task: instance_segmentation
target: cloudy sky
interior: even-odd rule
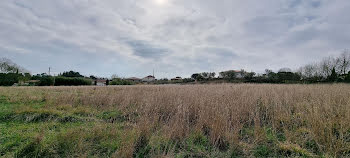
[[[93,74],[103,77],[109,77],[113,74],[123,77],[141,77],[151,74],[154,68],[156,77],[171,77],[180,76],[187,77],[196,72],[242,69],[249,71],[263,72],[265,68],[276,70],[282,67],[288,67],[295,69],[307,63],[314,62],[331,55],[337,56],[342,50],[350,47],[350,0],[345,0],[0,0],[0,57],[5,57],[10,59],[34,73],[48,72],[48,66],[56,73],[68,70],[78,71],[85,75]]]

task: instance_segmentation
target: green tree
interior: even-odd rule
[[[35,80],[39,80],[40,82],[39,81],[39,86],[53,86],[54,84],[54,77],[51,76],[46,74],[47,73],[41,73],[43,74],[38,74],[34,76],[32,76],[32,79]]]
[[[346,76],[345,78],[345,82],[350,83],[350,71],[349,71]]]
[[[10,73],[0,73],[0,86],[10,86],[14,85],[14,84],[19,82],[19,79],[23,77],[23,75],[22,74]]]
[[[200,74],[196,73],[194,74],[192,74],[191,77],[192,79],[196,80],[199,75],[200,77]]]
[[[245,72],[244,75],[243,74],[245,80],[250,81],[253,79],[256,74],[255,72]]]
[[[72,71],[68,71],[70,72],[64,72],[59,76],[68,77],[85,77],[82,75],[78,72]]]
[[[20,81],[18,82],[24,82],[29,81],[32,77],[30,73],[24,73],[24,75],[21,75],[18,80]]]
[[[98,78],[92,75],[88,78],[93,79],[94,79],[94,80]]]
[[[55,81],[54,85],[57,86],[75,86],[90,85],[92,84],[92,80],[87,78],[75,77],[69,77],[57,76],[59,77],[55,77]]]
[[[133,85],[134,83],[130,81],[125,80],[120,78],[114,78],[110,83],[109,81],[109,85]]]
[[[204,78],[202,75],[198,75],[196,78],[197,81],[201,81],[205,79]]]
[[[291,81],[300,81],[301,78],[299,74],[298,73],[288,72],[284,72],[282,71],[277,73],[278,78],[278,82],[281,83],[285,83]]]
[[[207,79],[209,78],[209,73],[207,72],[203,72],[199,74],[204,78]]]
[[[229,70],[231,71],[220,72],[220,76],[222,76],[222,78],[228,80],[232,80],[236,79],[237,73],[237,72],[233,70]]]
[[[194,82],[194,79],[192,78],[185,78],[181,81],[184,83],[187,83]]]
[[[211,79],[215,77],[215,72],[203,72],[198,75],[200,75],[204,78],[202,79]],[[197,75],[196,79],[198,77]]]
[[[267,75],[268,79],[267,77],[267,82],[272,83],[278,83],[279,82],[279,78],[277,73],[273,72],[271,72]]]

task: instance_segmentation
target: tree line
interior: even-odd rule
[[[343,82],[350,83],[350,50],[345,50],[337,57],[329,57],[325,58],[318,62],[306,65],[301,67],[295,71],[293,71],[289,68],[282,68],[276,72],[269,69],[266,69],[264,73],[260,74],[253,72],[248,72],[244,70],[238,70],[240,71],[233,70],[225,71],[219,73],[219,77],[215,77],[215,73],[206,72],[202,73],[196,73],[191,76],[191,79],[198,81],[204,82],[214,80],[223,80],[229,82],[237,82],[260,83],[322,83],[339,82]]]
[[[275,72],[267,68],[264,73],[259,74],[254,72],[248,72],[244,70],[232,70],[220,72],[218,75],[214,72],[193,73],[190,78],[185,78],[180,80],[172,81],[166,78],[155,81],[154,84],[185,83],[200,82],[204,83],[209,82],[221,81],[226,82],[260,83],[326,83],[341,82],[350,83],[350,50],[344,50],[338,57],[328,57],[321,60],[321,61],[305,65],[294,71],[289,68],[282,68]],[[89,85],[93,85],[97,77],[94,76],[86,77],[75,71],[69,71],[61,73],[57,76],[52,76],[45,73],[34,75],[33,76],[24,68],[5,58],[0,58],[0,86],[11,86],[15,84],[19,84],[43,86],[66,86]],[[114,76],[112,76],[112,80],[107,80],[107,85],[131,85],[136,83]],[[27,82],[32,81],[34,82]]]
[[[11,86],[21,80],[29,80],[31,77],[30,73],[25,69],[16,64],[10,60],[5,58],[0,58],[0,86]]]
[[[301,74],[303,80],[310,82],[350,82],[350,51],[348,50],[344,50],[340,56],[336,57],[329,57],[325,58],[321,61],[316,63],[309,64],[300,68],[297,72]]]
[[[59,76],[52,76],[45,73],[34,75],[32,76],[27,70],[16,64],[10,60],[5,58],[0,58],[0,86],[11,86],[15,84],[19,85],[38,86],[68,86],[87,85],[91,85],[92,83],[92,79],[88,78],[85,77],[78,72],[71,71],[63,72],[64,73],[57,75]]]

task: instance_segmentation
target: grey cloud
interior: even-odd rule
[[[135,40],[125,42],[132,48],[133,52],[133,54],[140,57],[153,59],[157,59],[170,53],[170,50],[155,45],[145,41]]]
[[[84,72],[108,77],[109,73],[116,73],[121,76],[141,76],[148,75],[153,68],[159,72],[157,77],[171,77],[179,75],[187,75],[199,71],[215,71],[244,68],[248,70],[262,71],[266,68],[277,69],[281,67],[289,67],[293,69],[306,63],[315,61],[349,47],[350,38],[350,18],[349,14],[350,0],[312,0],[308,1],[296,0],[271,0],[267,1],[255,0],[238,1],[226,0],[217,1],[209,0],[169,0],[168,4],[161,6],[154,3],[150,0],[77,0],[73,1],[69,0],[1,0],[0,5],[0,56],[7,57],[34,72],[46,71],[48,65],[53,65],[59,71],[64,71],[68,68],[80,68]],[[42,66],[38,65],[38,61],[42,62]],[[76,64],[77,60],[80,66]]]

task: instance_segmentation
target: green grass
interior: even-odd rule
[[[123,139],[121,138],[127,130],[123,130],[124,125],[121,122],[123,121],[121,113],[113,111],[103,111],[99,112],[95,110],[91,110],[87,108],[67,106],[58,106],[52,107],[45,104],[45,102],[37,102],[23,103],[9,102],[7,98],[3,96],[0,99],[0,157],[38,157],[57,156],[62,157],[87,154],[93,157],[109,157],[117,151],[120,147]],[[117,121],[110,121],[112,119]]]

